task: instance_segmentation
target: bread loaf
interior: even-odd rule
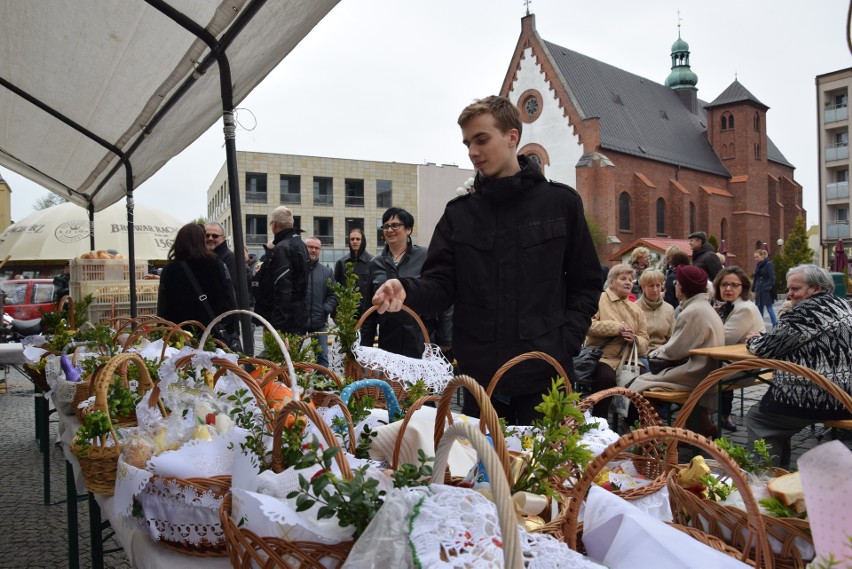
[[[805,505],[803,489],[799,472],[796,472],[777,477],[769,481],[767,488],[770,494],[775,497],[785,505],[800,514],[805,512]]]

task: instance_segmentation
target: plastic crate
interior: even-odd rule
[[[93,282],[77,282],[71,283],[70,291],[73,298],[78,301],[90,294],[93,296],[92,304],[130,304],[130,290],[128,281],[95,281]],[[149,280],[136,280],[136,295],[138,303],[156,303],[158,298],[159,280]]]
[[[130,306],[128,302],[127,304],[91,304],[88,308],[88,319],[92,324],[108,323],[117,318],[130,318]],[[137,302],[137,316],[156,315],[157,307],[157,302]]]
[[[130,263],[128,259],[72,259],[70,266],[70,281],[82,283],[93,281],[125,281],[129,280]],[[147,273],[148,261],[136,259],[135,264],[135,270],[136,278],[141,280]]]

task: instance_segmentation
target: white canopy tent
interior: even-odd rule
[[[242,215],[240,211],[233,110],[336,4],[338,0],[49,0],[36,2],[0,1],[0,164],[87,209],[92,224],[95,213],[127,197],[128,255],[134,262],[133,191],[222,117],[236,251],[243,248]],[[246,283],[237,278],[240,305],[246,308],[248,295]],[[247,347],[252,346],[247,317],[243,321],[243,337]],[[135,315],[135,296],[131,296],[131,313]]]
[[[0,236],[0,260],[10,256],[10,261],[34,261],[69,260],[90,251],[89,224],[86,210],[74,204],[65,203],[34,212],[7,228]],[[150,206],[139,204],[135,206],[134,219],[135,249],[137,257],[144,260],[165,260],[177,231],[183,223],[174,215]],[[128,229],[126,222],[126,211],[122,204],[116,203],[95,215],[95,249],[114,249],[120,254],[127,256]]]

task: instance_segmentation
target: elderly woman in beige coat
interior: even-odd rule
[[[674,308],[664,301],[662,294],[665,280],[663,273],[655,269],[646,269],[638,280],[642,290],[642,295],[636,302],[645,315],[649,337],[649,350],[653,351],[666,343],[672,335],[675,321]]]
[[[596,392],[616,386],[616,370],[625,351],[631,349],[635,341],[640,358],[646,356],[649,341],[644,314],[637,304],[627,299],[633,286],[634,268],[627,264],[619,264],[609,270],[605,288],[599,300],[599,310],[593,317],[585,342],[586,346],[598,346],[602,348],[603,354],[595,369],[592,379],[592,391]],[[593,412],[595,416],[608,418],[610,397],[594,405]]]
[[[722,321],[709,302],[707,290],[707,274],[700,268],[690,265],[678,266],[675,287],[682,311],[675,321],[674,331],[668,342],[648,355],[653,359],[662,360],[670,366],[655,373],[641,374],[629,388],[640,393],[648,390],[671,391],[690,391],[710,373],[717,368],[717,362],[711,358],[690,356],[690,350],[698,348],[718,347],[725,344],[725,333]],[[693,413],[701,430],[708,432],[712,424],[706,410],[699,407]],[[652,360],[652,370],[656,366]],[[707,399],[715,401],[715,397]]]

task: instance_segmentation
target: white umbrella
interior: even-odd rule
[[[6,229],[0,236],[0,259],[11,256],[10,261],[33,261],[69,260],[90,251],[89,224],[86,210],[72,203],[64,203],[34,212]],[[134,209],[134,232],[135,258],[141,260],[165,260],[177,231],[184,223],[169,213],[137,203]],[[99,250],[113,249],[124,256],[129,256],[126,203],[120,202],[94,214],[95,248]]]

